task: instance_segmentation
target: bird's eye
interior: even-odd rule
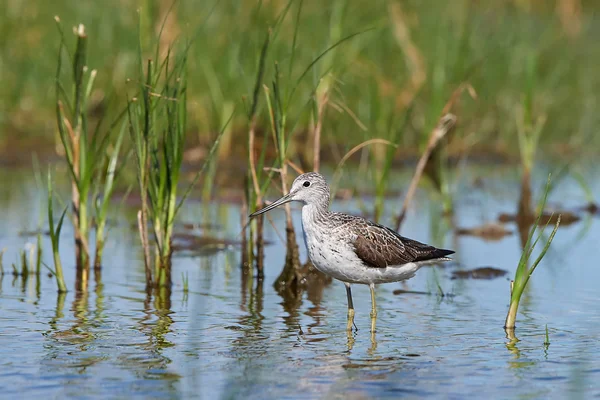
[[[303,184],[304,187],[308,187],[310,186],[310,182],[309,181],[305,181]]]

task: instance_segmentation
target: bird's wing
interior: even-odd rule
[[[358,224],[354,220],[356,238],[353,243],[356,255],[368,266],[378,268],[385,268],[389,266],[395,266],[413,262],[424,261],[442,258],[455,252],[449,250],[439,249],[401,236],[389,228],[365,220]]]

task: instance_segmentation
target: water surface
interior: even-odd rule
[[[268,225],[267,238],[274,243],[267,248],[265,281],[261,288],[241,273],[239,248],[208,249],[198,254],[180,254],[174,261],[174,287],[170,299],[149,297],[144,290],[144,275],[132,208],[115,214],[102,274],[85,295],[74,293],[73,251],[70,226],[63,233],[61,251],[70,292],[58,297],[53,280],[44,274],[40,279],[12,279],[11,266],[28,242],[35,243],[35,236],[20,235],[45,223],[43,197],[29,171],[0,171],[0,248],[4,248],[4,274],[0,286],[0,380],[3,397],[148,398],[393,398],[404,397],[463,398],[563,398],[600,396],[600,332],[598,247],[600,226],[598,218],[582,213],[583,221],[560,229],[548,254],[536,271],[522,300],[515,340],[508,339],[502,328],[509,299],[509,284],[522,250],[517,233],[495,242],[454,234],[449,222],[440,216],[440,198],[421,190],[401,232],[410,237],[456,250],[455,262],[443,267],[423,267],[412,281],[378,286],[378,331],[373,338],[369,332],[369,288],[357,285],[353,291],[359,331],[348,337],[345,331],[346,301],[344,285],[336,281],[323,288],[313,288],[298,301],[281,298],[271,285],[283,265],[285,250],[274,229]],[[514,212],[518,195],[518,175],[510,168],[493,167],[464,170],[455,189],[455,223],[459,226],[472,226],[493,220],[502,212]],[[209,222],[213,227],[195,232],[239,241],[240,213],[238,205],[222,203],[204,205],[192,200],[182,209],[181,222]],[[585,203],[584,195],[575,183],[565,180],[550,198],[550,206],[573,209]],[[451,280],[451,271],[485,266],[509,270],[508,276],[491,280]],[[361,201],[336,201],[333,209],[360,213],[361,204],[371,204],[368,196]],[[599,171],[590,169],[585,175],[596,198],[600,197]],[[397,199],[389,199],[383,221],[389,222],[399,203]],[[283,233],[284,212],[271,212],[274,225]],[[52,266],[48,237],[44,237],[44,261]],[[397,288],[433,294],[392,294]],[[188,275],[190,292],[183,292],[182,275]],[[473,185],[474,178],[485,176],[483,188]],[[398,171],[396,182],[406,182],[408,174]],[[546,324],[551,344],[544,347]],[[300,234],[300,213],[293,214]],[[538,173],[536,182],[544,182],[544,172]],[[438,296],[438,285],[446,295]]]

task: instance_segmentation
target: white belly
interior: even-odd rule
[[[351,244],[341,238],[334,232],[328,232],[312,229],[310,223],[305,223],[305,218],[310,217],[304,211],[307,207],[305,205],[302,216],[304,237],[308,255],[316,269],[338,280],[349,283],[374,284],[402,281],[413,277],[417,270],[425,263],[411,263],[383,268],[370,267],[357,257]]]

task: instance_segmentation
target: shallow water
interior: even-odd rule
[[[116,216],[107,248],[102,275],[85,296],[74,293],[73,251],[70,227],[64,231],[61,250],[70,292],[58,297],[53,281],[44,273],[40,281],[13,279],[10,266],[28,241],[34,243],[35,236],[20,236],[19,232],[35,230],[45,212],[34,180],[27,171],[2,171],[0,191],[0,248],[4,248],[4,275],[0,287],[0,382],[5,398],[44,396],[90,398],[360,398],[434,397],[445,398],[543,398],[600,397],[600,292],[597,259],[600,230],[599,218],[583,214],[583,221],[560,229],[548,254],[536,271],[523,298],[517,322],[517,340],[509,340],[502,328],[509,299],[509,279],[514,273],[521,251],[517,233],[495,242],[453,234],[446,219],[440,217],[439,199],[422,190],[401,231],[404,235],[458,251],[454,262],[444,267],[425,267],[407,283],[380,285],[377,290],[378,330],[373,338],[369,331],[369,288],[358,286],[353,289],[358,332],[348,337],[345,331],[346,301],[344,286],[337,281],[324,288],[313,288],[295,305],[279,296],[271,286],[282,266],[285,250],[275,231],[269,226],[265,281],[261,291],[240,273],[240,250],[234,246],[220,251],[206,251],[201,255],[181,255],[174,260],[174,288],[170,299],[148,298],[144,290],[144,274],[136,231],[129,227],[135,215],[128,209]],[[495,219],[498,213],[515,211],[518,194],[518,175],[510,168],[492,167],[462,171],[456,193],[456,225],[473,226]],[[215,204],[204,207],[191,200],[182,211],[182,222],[207,221],[216,226],[205,233],[239,241],[239,209],[237,205]],[[550,205],[573,209],[586,202],[577,184],[564,180],[550,199]],[[485,266],[506,269],[510,274],[493,280],[451,280],[451,271]],[[600,182],[597,169],[585,173],[595,198],[600,198]],[[359,202],[335,201],[334,209],[359,212]],[[270,213],[276,227],[283,232],[283,211]],[[44,237],[44,261],[52,266],[48,238]],[[396,288],[434,293],[393,295]],[[190,293],[183,293],[182,274],[188,274]],[[485,176],[483,189],[472,186],[473,178]],[[398,172],[396,182],[407,182],[407,173]],[[397,199],[389,199],[387,210],[397,209]],[[551,344],[544,347],[546,323]],[[297,210],[294,214],[298,234],[301,224]],[[545,182],[545,173],[539,173],[535,182]],[[437,283],[447,295],[437,296]],[[382,219],[389,223],[391,212]]]

